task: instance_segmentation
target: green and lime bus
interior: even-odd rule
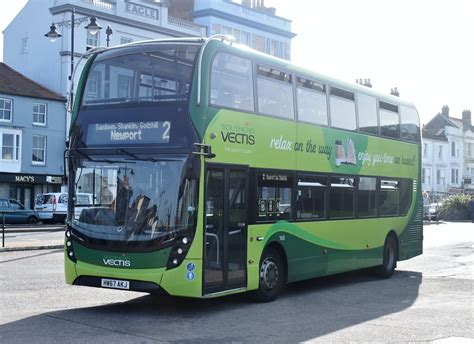
[[[68,284],[166,294],[177,296],[207,298],[249,291],[260,301],[272,301],[287,283],[359,269],[370,268],[381,277],[391,277],[398,262],[422,254],[422,204],[420,186],[420,131],[418,113],[413,105],[397,97],[376,92],[368,87],[339,81],[233,43],[230,37],[219,36],[208,38],[184,38],[138,42],[89,52],[77,89],[67,154],[69,199],[65,247],[65,276]]]

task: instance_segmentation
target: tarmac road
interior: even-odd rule
[[[312,342],[405,342],[474,343],[473,283],[474,279],[474,226],[470,223],[450,223],[425,226],[424,254],[409,261],[399,262],[397,271],[391,279],[380,280],[364,272],[350,273],[292,284],[277,301],[265,304],[254,303],[244,295],[211,300],[155,297],[140,293],[67,286],[63,280],[62,250],[0,252],[0,343],[158,343],[169,342],[192,343],[281,343]]]

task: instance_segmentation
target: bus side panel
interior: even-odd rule
[[[423,205],[420,196],[417,202],[417,206],[413,216],[411,220],[401,235],[400,234],[399,260],[405,260],[414,257],[423,253]]]
[[[175,296],[194,297],[198,298],[202,296],[202,276],[203,272],[202,265],[202,260],[193,260],[185,259],[180,266],[174,269],[166,270],[161,281],[161,287],[171,295]],[[190,266],[194,268],[191,270]]]
[[[322,246],[308,241],[287,232],[277,232],[268,240],[269,244],[276,242],[282,246],[285,252],[287,259],[288,270],[287,272],[288,282],[292,282],[326,275],[327,263],[327,258],[326,249]]]

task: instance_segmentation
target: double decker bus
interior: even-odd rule
[[[391,277],[398,262],[422,254],[422,205],[420,185],[420,131],[418,113],[413,105],[397,97],[380,93],[364,86],[342,82],[296,66],[291,63],[233,44],[228,37],[211,37],[140,42],[89,52],[78,86],[73,112],[68,151],[68,216],[65,243],[65,277],[68,284],[148,292],[200,298],[214,297],[249,291],[260,301],[272,301],[287,283],[369,267],[381,277]]]

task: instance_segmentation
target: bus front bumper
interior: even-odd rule
[[[85,286],[102,288],[106,288],[131,291],[142,292],[148,293],[156,295],[169,295],[166,291],[157,284],[152,282],[139,281],[135,280],[126,280],[127,284],[127,288],[104,287],[103,280],[110,280],[101,277],[91,276],[80,276],[74,280],[73,285]]]

